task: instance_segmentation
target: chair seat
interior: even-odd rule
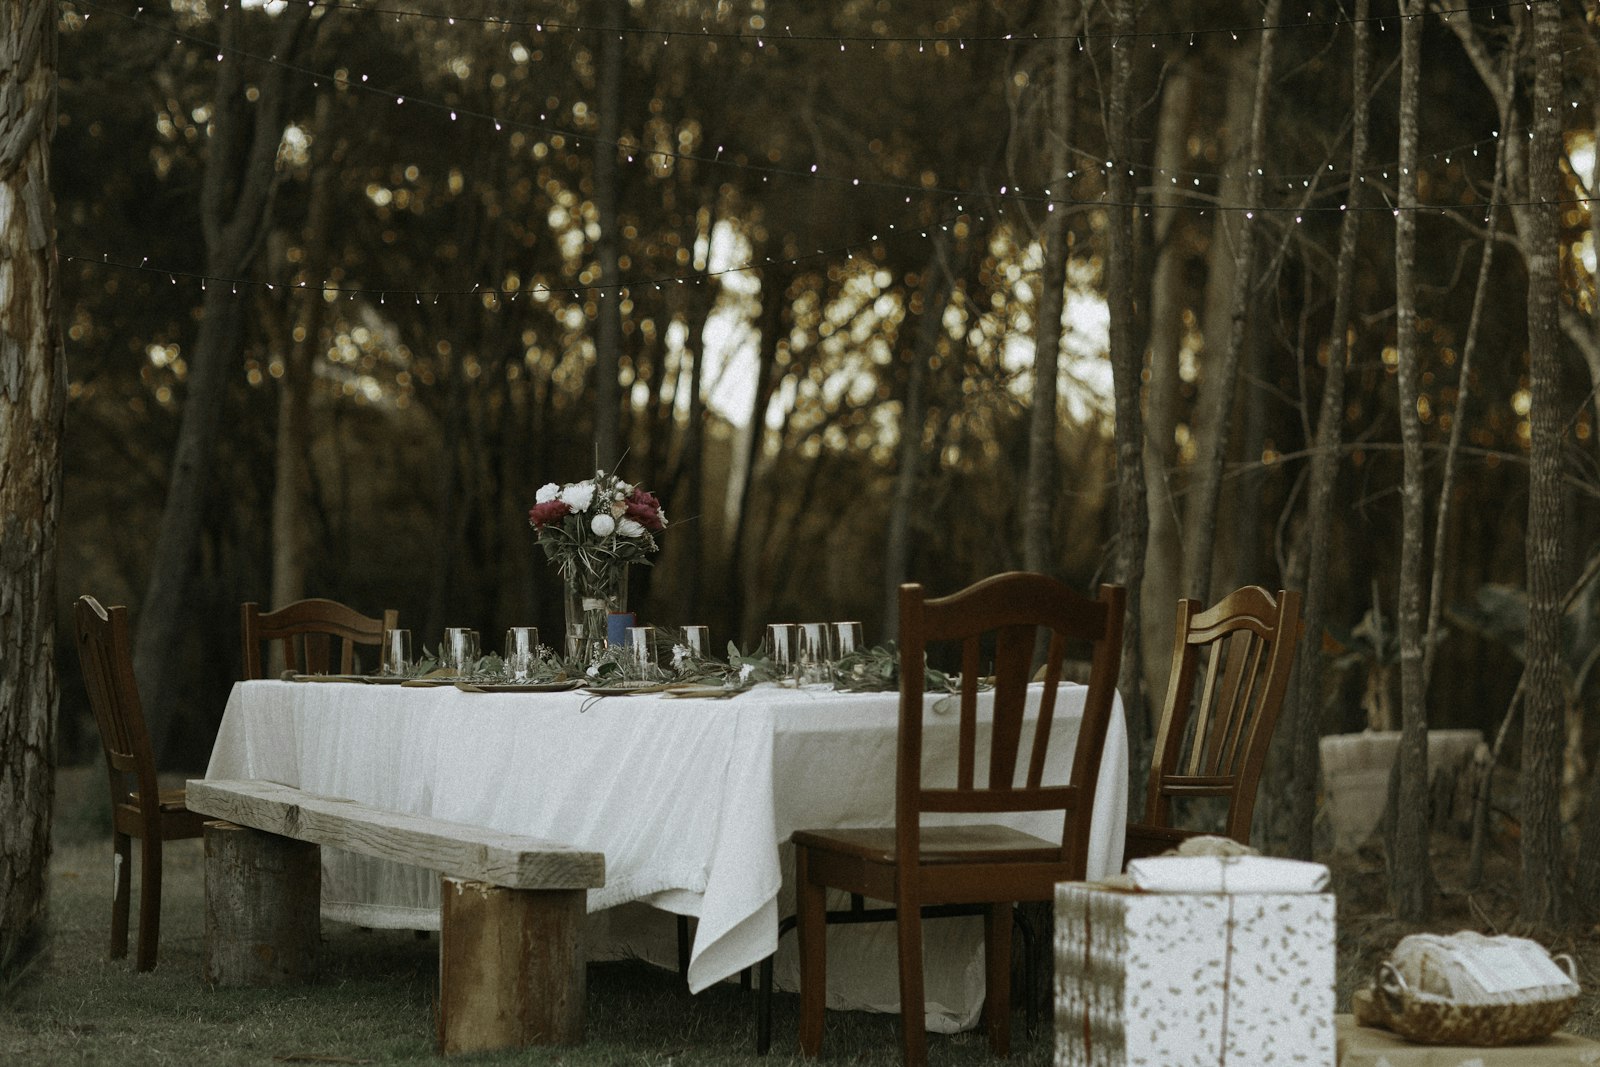
[[[1062,849],[1059,844],[1002,825],[978,824],[970,825],[924,827],[921,832],[921,861],[928,865],[990,861],[1007,863],[1060,862]],[[895,829],[891,827],[875,828],[825,829],[796,831],[792,838],[794,844],[833,852],[874,863],[891,864],[895,861]]]
[[[179,788],[159,790],[157,809],[164,813],[172,813],[187,812],[186,797],[186,792],[184,788]],[[141,797],[137,790],[129,793],[128,804],[135,809],[139,809],[142,805]]]

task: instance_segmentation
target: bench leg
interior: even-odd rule
[[[220,821],[205,824],[205,981],[216,986],[269,986],[308,980],[314,975],[320,942],[320,851],[319,846]]]
[[[586,902],[585,890],[517,890],[445,876],[441,881],[440,980],[438,1034],[439,1051],[445,1055],[542,1044],[577,1044],[583,1041],[586,988],[585,967],[579,940]]]

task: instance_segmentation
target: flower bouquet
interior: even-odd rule
[[[528,518],[547,557],[555,564],[565,584],[569,658],[589,659],[605,644],[608,614],[626,610],[628,567],[634,563],[648,564],[659,547],[655,538],[668,524],[663,507],[655,495],[602,470],[592,478],[564,485],[549,483],[540,488]]]

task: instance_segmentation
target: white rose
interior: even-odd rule
[[[550,482],[540,487],[536,493],[535,503],[545,503],[555,499],[559,494],[560,488],[556,483]]]
[[[591,530],[596,536],[603,537],[611,535],[616,528],[616,521],[608,514],[603,513],[593,517],[591,524]]]
[[[619,536],[631,539],[636,539],[645,535],[645,528],[634,519],[622,518],[616,522],[616,531]]]
[[[594,498],[595,486],[590,480],[570,485],[559,491],[558,497],[576,512],[583,512],[589,509]]]

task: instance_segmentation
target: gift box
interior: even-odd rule
[[[1271,1065],[1333,1066],[1335,1062],[1335,996],[1334,897],[1317,892],[1147,892],[1105,885],[1062,883],[1055,896],[1057,1067],[1264,1067]]]

